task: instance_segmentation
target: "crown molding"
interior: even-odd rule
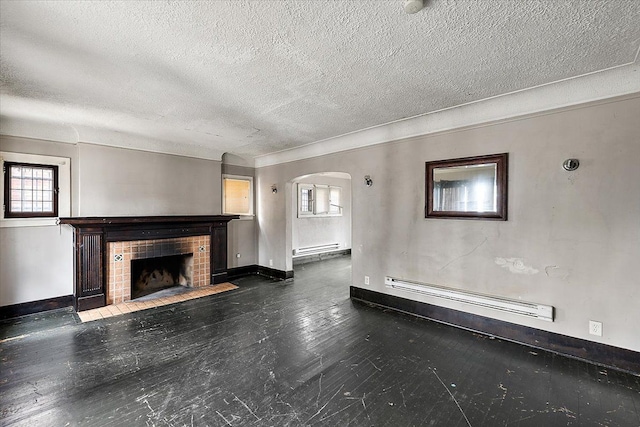
[[[635,62],[583,75],[424,114],[352,132],[294,148],[247,159],[236,156],[226,156],[226,163],[258,168],[322,156],[404,139],[475,127],[534,116],[564,109],[574,109],[589,103],[604,102],[613,98],[640,93],[640,63]],[[150,137],[143,135],[89,126],[71,125],[67,123],[54,123],[36,118],[2,116],[0,122],[0,134],[73,144],[84,143],[210,160],[222,161],[223,152],[209,148],[204,144],[177,144],[172,141]]]
[[[388,123],[311,143],[303,146],[255,157],[255,167],[258,168],[301,160],[375,145],[412,137],[434,134],[452,130],[479,126],[546,113],[553,110],[577,108],[583,104],[600,101],[640,92],[640,64],[632,63],[624,65],[489,98]]]
[[[107,129],[50,122],[32,119],[3,116],[0,126],[0,135],[7,137],[15,137],[76,145],[81,143],[147,152],[216,161],[221,161],[223,153],[200,145],[176,144],[170,141],[159,139],[154,139],[144,136]]]

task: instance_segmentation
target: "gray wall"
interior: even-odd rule
[[[51,155],[72,158],[72,215],[89,216],[201,214],[219,214],[221,210],[221,162],[86,144],[66,144],[2,136],[0,140],[0,151],[5,151]],[[72,232],[68,227],[50,226],[46,227],[30,227],[0,228],[0,306],[13,304],[73,294],[73,243]]]
[[[228,225],[228,268],[253,265],[257,264],[257,253],[258,249],[257,242],[257,236],[256,217],[251,218],[245,218],[231,221]],[[251,167],[241,166],[222,163],[222,173],[224,174],[255,177],[255,169]],[[254,213],[256,211],[254,195]],[[223,156],[223,162],[228,155]],[[254,181],[254,194],[256,190]]]
[[[43,227],[22,227],[0,228],[0,306],[72,294],[73,266],[73,232],[66,227],[50,226]],[[48,142],[24,138],[0,136],[0,151],[71,158],[72,175],[77,162],[77,146],[68,144]],[[76,202],[72,197],[72,213],[76,207]],[[72,196],[74,183],[72,178]]]
[[[340,249],[351,249],[351,180],[317,175],[298,180],[292,186],[292,197],[293,203],[291,203],[292,213],[292,250],[304,247],[334,243],[340,243]],[[321,217],[309,216],[297,217],[297,202],[298,192],[297,183],[337,186],[341,188],[341,203],[343,207],[342,216],[331,216]]]
[[[221,162],[87,144],[79,144],[79,216],[171,215],[186,214],[221,214]]]
[[[640,351],[638,265],[640,258],[640,128],[640,97],[629,97],[506,122],[410,139],[357,150],[256,169],[257,186],[261,188],[275,183],[280,187],[301,175],[326,171],[348,172],[352,177],[352,238],[353,286],[364,287],[364,275],[371,277],[369,289],[426,302],[436,302],[428,297],[387,289],[384,285],[385,275],[551,305],[556,308],[556,320],[552,323],[449,302],[445,306],[558,333]],[[509,152],[509,220],[505,222],[434,219],[424,219],[424,177],[426,161],[496,153]],[[258,192],[259,220],[259,264],[266,266],[271,258],[275,268],[287,270],[288,232],[286,206],[294,201],[283,193],[273,194]],[[603,322],[604,337],[588,335],[589,319]],[[563,159],[580,158],[581,168],[571,173],[562,170]],[[372,187],[365,187],[362,177],[369,173],[374,182]]]

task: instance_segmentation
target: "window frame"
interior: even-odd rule
[[[342,201],[342,187],[338,186],[329,186],[329,209],[328,216],[342,216],[344,207],[341,203]],[[335,189],[338,193],[338,204],[333,204],[332,194]],[[332,207],[337,207],[337,211],[332,211]]]
[[[315,205],[314,201],[315,195],[315,186],[312,184],[307,184],[299,183],[297,191],[298,199],[298,217],[307,217],[315,215]],[[310,210],[302,210],[302,201],[303,203],[302,191],[309,191],[307,208]]]
[[[318,218],[325,217],[338,217],[343,216],[343,211],[344,207],[341,205],[336,205],[332,203],[331,196],[332,191],[337,190],[339,193],[339,198],[342,199],[342,188],[343,187],[325,184],[320,184],[298,183],[297,193],[298,203],[298,218],[307,218],[314,217]],[[320,193],[318,189],[326,190],[327,194],[327,201],[329,210],[326,212],[318,213],[317,208],[317,198]],[[307,191],[311,190],[312,197],[311,202],[311,211],[302,211],[302,190]],[[331,206],[338,206],[338,211],[331,212]]]
[[[255,203],[254,192],[254,178],[251,176],[224,174],[222,176],[222,213],[226,215],[239,215],[243,218],[250,219],[254,218],[255,214],[254,207]],[[225,181],[227,179],[239,181],[249,181],[249,213],[227,212],[226,207],[226,190]]]
[[[58,191],[57,196],[58,202],[57,217],[49,216],[45,217],[41,216],[21,217],[5,217],[5,209],[0,209],[0,228],[27,227],[33,227],[54,226],[58,224],[58,218],[71,216],[71,158],[36,154],[29,154],[20,152],[0,151],[0,162],[4,168],[4,163],[21,163],[50,166],[58,166]],[[6,187],[5,182],[5,173],[0,173],[0,190],[2,194],[1,198],[4,204]]]
[[[58,183],[59,177],[59,169],[57,165],[31,163],[27,162],[20,162],[4,161],[3,166],[4,192],[3,199],[3,211],[4,218],[18,218],[22,219],[29,218],[58,218],[59,192],[59,187]],[[33,211],[27,212],[15,212],[11,211],[11,193],[13,189],[11,186],[12,177],[10,173],[10,168],[15,167],[28,167],[36,169],[43,169],[51,170],[53,175],[52,184],[52,211],[42,212]]]

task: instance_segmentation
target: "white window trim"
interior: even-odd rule
[[[323,184],[313,184],[299,183],[297,191],[298,203],[298,218],[312,218],[335,217],[339,217],[343,216],[343,208],[341,205],[338,212],[317,213],[316,210],[317,187],[326,188],[329,192],[329,197],[332,189],[340,189],[340,198],[342,198],[342,187]],[[304,189],[312,189],[313,198],[312,203],[312,212],[301,211],[301,191]],[[330,199],[328,203],[331,203]]]
[[[249,176],[236,175],[226,174],[222,174],[222,213],[226,215],[240,215],[240,219],[245,219],[249,220],[254,219],[255,215],[254,207],[255,203],[254,190],[254,182],[253,177]],[[225,187],[224,183],[225,179],[229,179],[242,180],[249,181],[250,185],[250,204],[249,202],[250,213],[246,214],[230,213],[226,212],[225,191]]]
[[[0,210],[0,228],[13,227],[46,226],[52,226],[57,225],[59,217],[71,217],[71,172],[70,168],[71,158],[9,152],[0,152],[0,162],[4,167],[4,162],[31,163],[45,165],[58,166],[58,217],[44,218],[4,218],[4,209]],[[4,202],[4,174],[0,174],[0,191]]]
[[[315,196],[315,186],[312,184],[307,184],[299,183],[297,188],[298,206],[298,217],[310,217],[314,216],[314,211],[315,203],[313,203],[313,199]],[[302,201],[301,192],[304,190],[312,190],[312,211],[302,211]]]
[[[335,206],[338,207],[338,212],[330,212],[329,211],[328,216],[342,216],[343,214],[343,210],[344,208],[342,202],[342,187],[336,186],[328,186],[329,188],[329,207],[331,210],[331,206]],[[334,205],[332,202],[331,197],[331,193],[333,189],[337,189],[339,194],[340,204],[338,205]]]

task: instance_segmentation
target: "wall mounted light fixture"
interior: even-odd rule
[[[365,175],[364,180],[365,180],[365,184],[369,187],[371,187],[373,183],[372,179],[371,179],[370,175]]]
[[[278,190],[277,189],[276,183],[275,185],[274,183],[271,187],[272,193],[275,194],[276,194]]]
[[[404,3],[403,7],[406,13],[409,14],[413,14],[419,12],[424,6],[423,0],[405,0]]]
[[[579,168],[579,164],[580,164],[578,159],[568,159],[563,162],[563,168],[567,171],[574,171]]]

